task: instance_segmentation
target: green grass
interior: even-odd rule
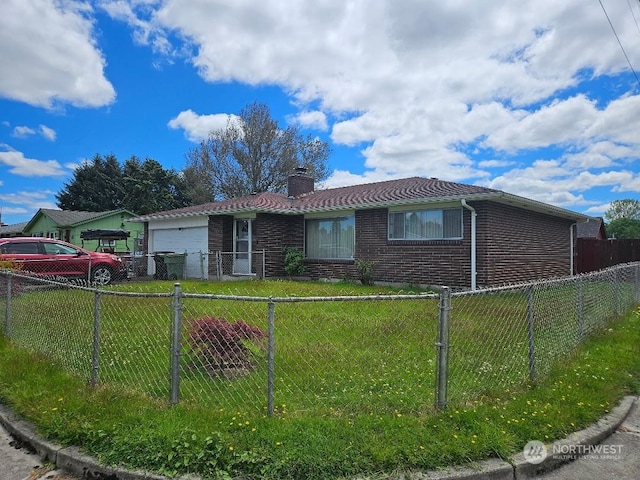
[[[168,474],[190,472],[211,477],[242,474],[250,478],[328,479],[384,472],[437,469],[452,464],[466,464],[492,456],[507,458],[534,438],[548,442],[588,425],[615,405],[624,394],[640,394],[640,316],[635,312],[615,321],[577,347],[569,344],[531,388],[527,383],[527,364],[504,370],[485,370],[481,386],[474,380],[487,358],[494,369],[526,356],[526,341],[520,350],[512,345],[527,328],[521,307],[527,298],[512,294],[454,299],[453,322],[461,326],[451,340],[452,406],[443,412],[433,411],[435,319],[438,311],[434,301],[298,303],[276,304],[277,358],[276,411],[273,417],[265,416],[265,367],[237,380],[211,379],[188,373],[182,381],[183,402],[173,407],[167,406],[168,332],[171,308],[168,297],[150,299],[102,297],[102,382],[98,388],[86,387],[89,370],[83,361],[46,358],[0,338],[0,399],[37,425],[52,441],[77,445],[106,463],[149,469]],[[90,327],[74,323],[76,317],[93,319],[93,307],[77,307],[92,298],[90,293],[54,291],[31,293],[12,300],[16,338],[31,342],[47,331],[47,324],[61,331],[46,342],[48,354],[67,340],[66,347],[79,354],[91,345]],[[223,292],[277,298],[295,286],[298,296],[317,294],[319,287],[328,295],[391,293],[385,289],[347,284],[313,285],[278,282],[245,282],[219,285]],[[192,299],[185,299],[185,316],[220,315],[266,327],[266,304]],[[552,307],[563,312],[573,293],[556,294]],[[185,282],[182,287],[189,293],[211,292],[212,286]],[[171,282],[156,282],[149,291],[170,291]],[[42,322],[35,334],[27,315],[36,315]],[[42,308],[64,301],[44,320]],[[573,331],[573,318],[568,318],[560,331]],[[127,284],[126,288],[138,292],[141,285]],[[541,325],[541,338],[549,332]],[[464,393],[470,385],[473,395]]]
[[[166,473],[189,471],[213,476],[223,470],[233,474],[242,473],[260,478],[335,478],[362,473],[435,469],[451,464],[464,464],[492,456],[507,458],[532,438],[549,442],[587,425],[606,412],[626,393],[640,393],[640,363],[637,352],[640,341],[640,320],[637,314],[632,314],[589,340],[532,389],[511,390],[465,407],[427,415],[373,414],[344,416],[304,417],[289,414],[285,406],[279,406],[277,417],[249,416],[224,408],[213,410],[186,405],[172,408],[133,392],[109,388],[90,389],[79,379],[64,372],[50,362],[15,347],[5,339],[0,340],[0,381],[2,401],[38,425],[43,433],[55,441],[77,445],[106,462],[156,470]]]
[[[419,300],[372,300],[292,303],[279,301],[275,306],[276,381],[275,401],[305,415],[387,410],[417,411],[432,408],[435,328],[437,316],[437,298],[426,298]],[[250,281],[225,283],[184,282],[183,291],[191,296],[209,292],[224,296],[231,293],[260,297],[264,301],[244,301],[188,297],[183,300],[184,340],[183,373],[181,377],[181,400],[216,408],[220,405],[252,414],[262,413],[266,405],[267,367],[265,351],[256,352],[255,368],[248,374],[232,380],[205,375],[188,348],[188,320],[206,316],[222,317],[231,321],[240,320],[267,330],[269,297],[333,295],[374,295],[382,297],[399,292],[394,289],[347,284],[308,284],[295,282]],[[168,366],[172,310],[168,293],[173,286],[172,282],[155,282],[149,285],[125,284],[113,289],[139,292],[141,287],[152,292],[167,292],[166,296],[150,298],[103,294],[101,298],[100,355],[99,373],[101,382],[133,388],[162,399],[169,399]],[[93,293],[74,290],[44,290],[21,295],[12,300],[12,337],[16,343],[48,354],[75,373],[90,379],[93,323]],[[82,312],[72,309],[73,305],[85,305]],[[45,304],[51,313],[43,312]]]

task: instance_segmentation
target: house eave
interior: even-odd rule
[[[313,206],[309,207],[292,205],[291,207],[273,208],[258,208],[252,207],[221,209],[208,209],[199,211],[181,212],[153,215],[146,215],[129,219],[130,222],[141,222],[169,220],[199,216],[209,216],[265,213],[287,215],[300,215],[316,213],[348,211],[407,206],[437,204],[465,201],[491,201],[574,221],[583,221],[594,218],[583,214],[504,192],[487,192],[464,195],[455,195],[426,198],[416,198],[377,202],[371,201],[361,203],[345,205]]]
[[[504,192],[500,192],[495,194],[487,194],[487,200],[491,200],[496,202],[529,210],[562,218],[576,222],[589,220],[595,218],[588,215],[558,207],[538,201]]]

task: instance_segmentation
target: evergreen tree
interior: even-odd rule
[[[64,184],[63,190],[56,195],[58,207],[65,210],[101,212],[121,208],[123,194],[121,169],[117,159],[112,153],[104,158],[97,153],[92,160],[85,162],[79,167],[74,172],[72,181]]]
[[[155,160],[147,158],[143,162],[135,155],[125,161],[124,167],[120,165],[116,157],[112,154],[104,157],[97,153],[92,160],[84,163],[74,171],[73,179],[64,185],[63,190],[56,195],[58,207],[64,210],[89,211],[100,212],[123,208],[139,214],[146,214],[191,205],[184,177],[173,169],[166,170]]]
[[[173,169],[165,170],[158,161],[148,158],[141,162],[135,155],[125,162],[123,170],[123,182],[125,194],[123,201],[123,208],[143,214],[183,207],[192,204],[186,194],[186,186],[184,178]]]

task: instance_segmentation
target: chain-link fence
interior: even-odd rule
[[[303,283],[297,296],[249,296],[189,293],[178,282],[165,292],[140,291],[132,292],[116,287],[97,289],[34,278],[0,269],[0,312],[5,334],[20,346],[43,354],[95,384],[106,383],[159,398],[245,412],[276,414],[283,409],[303,415],[334,415],[390,413],[420,413],[450,404],[459,404],[524,385],[544,375],[586,337],[638,303],[639,264],[629,264],[582,276],[472,292],[453,292],[446,288],[439,294],[308,297]]]

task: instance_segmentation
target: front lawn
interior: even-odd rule
[[[61,362],[31,353],[0,337],[0,400],[36,424],[49,439],[64,444],[74,444],[108,464],[148,469],[167,474],[192,472],[207,477],[242,476],[259,479],[333,479],[386,472],[436,469],[497,456],[506,459],[533,439],[549,442],[590,424],[609,410],[626,394],[640,394],[640,312],[630,312],[581,344],[573,354],[563,356],[532,388],[522,381],[489,384],[475,397],[439,413],[433,409],[433,363],[435,324],[422,321],[438,314],[429,301],[412,305],[344,302],[276,307],[287,327],[279,329],[282,359],[277,370],[286,374],[277,390],[274,416],[266,416],[263,383],[244,380],[223,402],[211,400],[213,390],[202,397],[193,393],[171,408],[166,398],[167,342],[154,343],[154,335],[166,335],[170,309],[168,297],[155,298],[164,321],[157,323],[153,308],[136,306],[137,299],[128,299],[127,307],[115,304],[115,297],[103,296],[104,321],[119,325],[123,333],[106,335],[104,383],[93,389],[85,383],[90,373],[83,360],[86,335],[73,321],[74,312],[87,313],[74,302],[67,303],[64,311],[53,310],[47,322],[70,329],[46,343],[51,352],[69,337],[85,339],[68,344],[82,358]],[[213,311],[266,327],[264,303],[218,304],[192,299],[185,302],[186,315],[198,316]],[[19,319],[63,298],[63,291],[50,291],[12,301],[19,332]],[[249,282],[224,287],[239,295],[282,296],[287,282]],[[321,287],[333,295],[394,293],[380,288],[340,284]],[[161,377],[153,380],[130,363],[127,351],[151,350],[149,361],[158,365],[147,368]],[[487,335],[491,320],[489,312],[465,319],[486,326],[468,331],[477,341]],[[171,282],[157,282],[150,291],[170,290]],[[183,283],[184,291],[197,293],[200,284]],[[315,287],[298,285],[301,296],[311,295]],[[515,302],[493,298],[502,311]],[[344,351],[340,341],[351,347],[361,342],[366,348]],[[478,352],[490,353],[485,341],[478,342]],[[364,308],[365,320],[349,321]],[[183,388],[188,392],[196,387],[189,378]],[[140,285],[130,284],[123,287],[139,292]],[[385,334],[374,340],[374,330]],[[70,375],[60,365],[77,372]],[[111,361],[115,370],[106,369]]]

